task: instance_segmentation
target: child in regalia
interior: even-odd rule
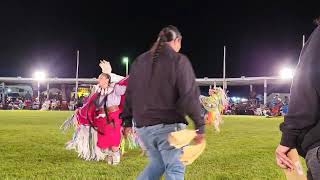
[[[206,96],[200,95],[199,99],[203,107],[207,112],[205,116],[204,116],[206,124],[207,124],[211,125],[213,122],[214,127],[217,132],[220,132],[220,127],[219,127],[222,122],[223,122],[222,119],[221,113],[222,114],[224,109],[227,107],[228,103],[226,95],[223,89],[219,88],[210,88],[209,91],[209,96]]]

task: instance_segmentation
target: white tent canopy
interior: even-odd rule
[[[60,93],[61,95],[62,92],[63,91],[57,88],[50,88],[49,90],[49,94],[59,94]],[[47,95],[47,91],[43,91],[42,94]]]
[[[197,78],[196,81],[199,86],[208,86],[212,85],[217,86],[222,86],[225,81],[226,88],[228,86],[242,86],[263,85],[264,87],[264,102],[266,105],[267,99],[267,85],[270,84],[289,84],[291,83],[291,79],[283,79],[279,76],[269,77],[245,77],[243,76],[239,78]],[[37,80],[33,78],[11,77],[0,77],[0,82],[2,82],[4,87],[4,83],[33,83],[37,82]],[[43,83],[52,84],[76,84],[77,79],[75,78],[46,78],[43,82]],[[78,78],[78,83],[92,84],[96,84],[98,79],[94,78]]]

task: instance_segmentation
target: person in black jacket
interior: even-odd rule
[[[297,149],[299,154],[306,159],[308,170],[308,179],[320,179],[320,99],[320,80],[319,82],[320,74],[320,28],[319,23],[320,17],[316,21],[318,26],[311,35],[307,42],[302,50],[300,57],[292,83],[288,113],[285,117],[284,122],[280,125],[280,129],[282,132],[282,136],[280,144],[276,150],[276,159],[277,163],[280,167],[293,169],[294,166],[287,156],[288,151],[293,148]]]
[[[176,149],[169,145],[167,138],[169,133],[183,129],[187,123],[185,116],[189,116],[193,120],[198,133],[195,139],[196,143],[201,143],[204,138],[204,128],[205,124],[200,115],[200,103],[198,99],[200,94],[200,90],[195,81],[195,75],[191,64],[186,56],[178,53],[181,47],[182,36],[178,29],[173,26],[169,26],[162,29],[159,34],[157,40],[152,48],[138,57],[132,65],[128,82],[124,107],[122,117],[124,122],[124,126],[131,126],[131,121],[133,117],[137,130],[138,134],[147,150],[148,156],[150,161],[144,170],[137,178],[143,180],[151,179],[149,180],[158,179],[164,174],[166,179],[184,179],[185,166],[180,162],[179,158],[182,152],[181,149]]]

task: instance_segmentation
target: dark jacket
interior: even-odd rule
[[[202,133],[204,130],[204,121],[200,116],[200,105],[199,98],[200,92],[195,80],[194,72],[191,64],[186,56],[176,52],[169,46],[165,45],[160,52],[159,56],[153,63],[151,50],[139,56],[134,62],[131,67],[129,80],[125,96],[125,102],[122,117],[127,125],[130,124],[132,115],[137,127],[150,126],[160,124],[187,123],[184,116],[189,115],[193,120],[197,129]]]
[[[301,53],[299,62],[296,69],[295,75],[292,82],[291,91],[288,114],[285,117],[285,121],[280,125],[280,129],[282,132],[282,136],[280,144],[292,148],[297,148],[300,155],[304,157],[309,149],[320,146],[320,74],[320,27],[317,27],[314,31],[305,45]]]

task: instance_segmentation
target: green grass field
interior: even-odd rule
[[[66,134],[62,134],[59,129],[61,123],[73,112],[53,111],[48,112],[36,111],[0,111],[0,179],[134,179],[147,162],[147,158],[140,156],[140,150],[129,151],[122,159],[120,166],[110,166],[103,162],[89,162],[79,159],[75,152],[65,150],[64,145],[71,137],[72,129]],[[284,119],[280,118],[273,118],[242,116],[224,116],[225,123],[222,126],[222,131],[218,134],[214,132],[212,127],[207,127],[206,135],[207,141],[207,147],[204,153],[191,165],[187,167],[185,179],[192,179],[285,179],[284,175],[281,170],[275,165],[274,151],[279,141],[280,135],[278,128],[279,123]]]

